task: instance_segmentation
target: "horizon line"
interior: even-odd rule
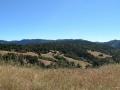
[[[64,39],[66,38],[62,39],[46,39],[34,38],[33,39],[27,38],[29,39],[25,39],[13,40],[0,40],[1,41],[6,41],[11,42],[12,41],[16,41],[29,40],[54,40],[52,41],[59,40],[82,40],[94,42],[107,42],[117,40],[119,39],[115,39],[104,41],[95,41],[83,39],[81,39],[75,38],[77,39],[70,38]]]

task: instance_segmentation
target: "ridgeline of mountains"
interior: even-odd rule
[[[60,42],[73,41],[78,41],[78,42],[82,41],[86,41],[88,40],[76,39],[64,39],[52,40],[38,39],[22,39],[24,40],[16,41],[10,41],[0,40],[0,43],[3,44],[16,44],[21,45],[34,44],[46,43],[55,42]],[[97,43],[106,45],[112,47],[120,49],[120,40],[110,40],[112,41],[104,42],[97,42]]]
[[[112,41],[104,42],[103,44],[116,48],[120,49],[120,40],[110,40]]]
[[[23,39],[25,40],[17,41],[7,41],[1,40],[0,43],[0,59],[3,61],[7,62],[7,63],[12,61],[12,64],[20,63],[20,65],[26,65],[33,64],[37,65],[41,67],[54,68],[65,67],[69,68],[74,67],[83,67],[85,68],[90,66],[91,67],[95,67],[100,66],[105,64],[116,63],[120,63],[120,41],[116,40],[115,40],[108,42],[101,43],[91,42],[86,40],[76,39],[70,39],[52,40],[34,39]]]

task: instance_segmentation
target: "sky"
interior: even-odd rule
[[[52,40],[59,39],[82,39],[92,41],[100,41],[102,42],[111,40],[116,39],[120,40],[120,0],[0,0],[0,40],[6,40],[10,41],[11,40],[32,39],[54,39]]]

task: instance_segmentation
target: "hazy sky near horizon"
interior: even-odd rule
[[[93,41],[108,41],[114,39],[120,39],[120,0],[0,0],[0,40],[11,40],[32,39],[83,39]]]

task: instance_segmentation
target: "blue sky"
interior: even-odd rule
[[[83,39],[93,41],[108,41],[114,39],[120,39],[120,0],[0,0],[0,39],[3,40],[11,40],[32,39],[79,39]]]

